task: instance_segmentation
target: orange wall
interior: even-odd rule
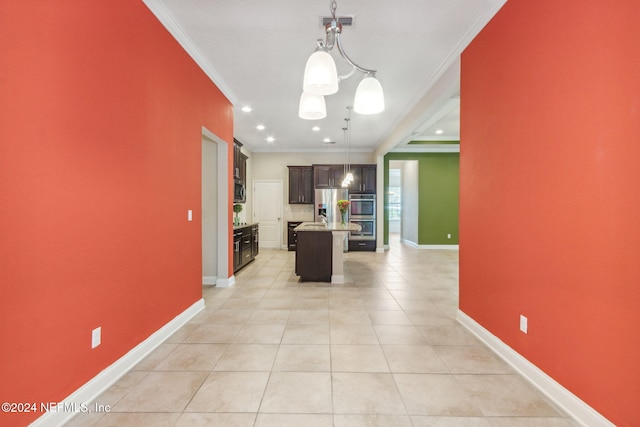
[[[0,397],[8,402],[53,402],[60,401],[201,298],[201,129],[202,125],[232,145],[232,105],[179,46],[141,1],[120,0],[0,1],[0,307]],[[25,425],[41,414],[1,415],[0,425]],[[91,350],[91,329],[102,326],[102,346]],[[194,210],[194,222],[187,222],[187,209]]]
[[[461,111],[460,309],[618,426],[640,426],[640,314],[640,78],[640,9],[637,0],[606,2],[591,0],[510,0],[462,54]],[[529,317],[529,334],[519,332],[519,314]]]

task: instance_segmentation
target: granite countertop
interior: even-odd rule
[[[297,232],[304,231],[360,231],[362,226],[349,222],[343,225],[338,222],[327,223],[311,222],[304,222],[297,227],[293,230]]]

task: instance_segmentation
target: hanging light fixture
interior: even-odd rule
[[[310,114],[303,107],[302,99],[307,95],[323,96],[337,93],[339,81],[350,77],[357,71],[365,74],[356,91],[353,110],[361,114],[375,114],[384,110],[384,96],[380,82],[375,78],[376,70],[367,69],[360,66],[350,59],[343,49],[341,41],[342,25],[336,15],[337,4],[336,0],[330,0],[330,9],[332,16],[331,21],[325,25],[326,38],[317,40],[318,46],[306,63],[303,81],[303,92],[299,108],[299,116],[304,119],[319,119],[326,116],[326,108],[323,116]],[[335,46],[342,57],[353,69],[345,76],[338,76],[335,62],[329,53]]]
[[[300,99],[299,110],[299,116],[304,119],[311,120],[316,120],[321,119],[326,117],[326,106],[324,96],[320,95],[316,95],[305,92],[303,92]]]
[[[345,127],[343,129],[344,133],[345,147],[345,163],[344,168],[345,176],[342,183],[342,187],[348,187],[354,179],[353,175],[350,169],[350,153],[351,131],[351,110],[354,108],[351,106],[347,106],[348,113],[348,117],[344,119],[346,123]]]

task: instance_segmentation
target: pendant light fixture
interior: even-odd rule
[[[351,131],[351,110],[354,108],[351,106],[347,106],[348,113],[348,117],[344,119],[346,123],[345,127],[343,129],[344,133],[345,147],[345,161],[344,170],[345,174],[344,178],[342,182],[342,187],[349,187],[350,184],[354,179],[353,175],[350,169],[350,153]]]
[[[318,46],[307,61],[303,81],[303,94],[300,101],[299,116],[304,119],[315,120],[326,117],[326,107],[324,107],[324,114],[319,113],[320,108],[316,108],[315,112],[311,113],[308,106],[305,110],[307,95],[322,97],[336,93],[341,80],[351,77],[357,70],[365,75],[357,88],[353,105],[354,111],[361,114],[375,114],[384,110],[384,96],[381,84],[375,77],[376,70],[367,69],[360,66],[350,59],[343,49],[341,41],[342,25],[336,15],[337,4],[336,0],[330,0],[331,21],[325,25],[326,38],[317,40]],[[338,76],[335,62],[330,54],[335,45],[341,57],[353,68],[347,75]],[[324,98],[322,102],[317,98],[313,101],[315,105],[324,104]]]

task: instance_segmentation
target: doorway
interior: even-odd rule
[[[418,238],[419,220],[418,216],[419,200],[419,162],[416,160],[393,160],[389,162],[389,239],[397,238],[403,243],[416,247],[418,247]]]
[[[228,147],[227,143],[205,128],[202,128],[202,165],[201,169],[202,185],[201,225],[202,229],[202,285],[214,285],[218,287],[229,287],[232,283],[229,277],[228,266],[229,240],[228,236],[229,216],[227,205],[228,192],[227,179],[228,164],[227,160]]]
[[[268,181],[254,181],[253,188],[253,218],[254,222],[259,223],[259,243],[262,248],[271,248],[278,249],[282,248],[283,231],[282,226],[283,192],[283,182],[280,180]]]

